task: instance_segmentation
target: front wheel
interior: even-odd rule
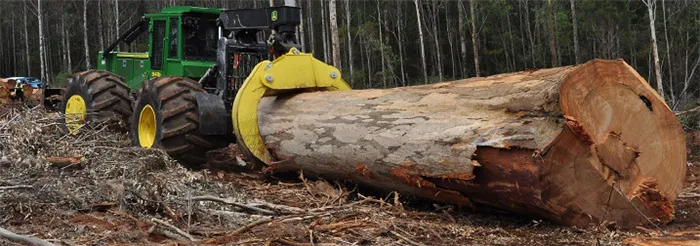
[[[102,70],[90,70],[80,73],[76,73],[68,83],[61,104],[60,109],[64,116],[63,122],[68,131],[73,135],[77,134],[84,125],[93,123],[98,123],[106,120],[116,114],[124,124],[127,122],[132,113],[131,106],[130,88],[124,83],[122,78],[110,72]]]
[[[187,78],[166,76],[152,79],[143,83],[143,87],[135,106],[133,115],[131,119],[131,131],[134,144],[146,148],[163,148],[167,153],[186,167],[197,168],[206,162],[206,152],[227,146],[228,142],[225,137],[202,135],[199,131],[200,119],[195,94],[199,92],[207,93],[196,82]]]

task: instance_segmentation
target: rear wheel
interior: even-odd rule
[[[135,105],[135,110],[131,120],[131,133],[134,144],[146,148],[154,147],[163,149],[171,156],[187,167],[198,168],[206,162],[206,152],[227,146],[228,142],[225,137],[201,135],[199,131],[199,115],[195,93],[204,91],[197,82],[187,78],[167,76],[155,78],[143,83],[143,88]]]
[[[60,108],[64,116],[63,120],[66,127],[71,134],[77,134],[87,124],[98,123],[106,120],[116,115],[122,122],[126,123],[131,115],[131,100],[129,87],[124,83],[122,78],[110,72],[102,70],[90,70],[83,72],[74,74],[73,78],[68,82]]]

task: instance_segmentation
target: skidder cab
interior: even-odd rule
[[[114,115],[128,123],[134,144],[146,148],[161,148],[187,166],[195,168],[206,161],[206,151],[223,147],[237,140],[240,148],[254,160],[271,161],[259,134],[256,111],[259,100],[264,96],[275,95],[283,91],[311,88],[315,90],[346,90],[351,88],[342,80],[339,70],[317,60],[310,54],[301,53],[296,42],[296,28],[301,22],[300,9],[295,7],[273,7],[269,8],[228,10],[191,7],[170,7],[156,14],[148,14],[123,34],[104,51],[99,53],[98,69],[75,74],[65,91],[61,109],[65,116],[65,125],[71,134],[78,134],[89,123],[101,122]],[[144,33],[148,33],[148,52],[132,53],[114,51],[122,42],[130,44]]]

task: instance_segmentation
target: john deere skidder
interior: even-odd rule
[[[206,152],[236,141],[242,151],[255,160],[269,162],[270,157],[259,133],[257,114],[258,101],[264,96],[272,96],[284,91],[311,88],[315,90],[349,90],[349,86],[343,81],[337,69],[298,51],[295,30],[300,21],[300,9],[293,7],[227,10],[190,7],[170,7],[156,14],[148,14],[99,55],[98,69],[75,74],[65,90],[61,109],[65,116],[65,126],[71,134],[78,134],[85,127],[115,114],[129,124],[133,142],[144,148],[162,148],[186,166],[195,167],[204,162]],[[149,33],[147,53],[112,52],[120,42],[131,43],[142,33]],[[259,38],[264,29],[272,33],[267,39]]]

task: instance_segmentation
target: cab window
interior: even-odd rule
[[[216,23],[217,15],[195,14],[191,14],[183,17],[182,26],[184,47],[183,52],[184,58],[190,60],[210,60],[212,61],[216,59],[216,55],[218,36],[218,31]]]
[[[165,35],[166,26],[165,28],[166,20],[155,20],[153,23],[152,47],[151,65],[151,70],[161,70],[162,68],[163,52],[164,48],[163,46]]]
[[[170,39],[168,58],[178,58],[178,52],[179,42],[178,33],[179,35],[178,28],[178,18],[171,18],[170,21],[170,30],[169,41]]]

